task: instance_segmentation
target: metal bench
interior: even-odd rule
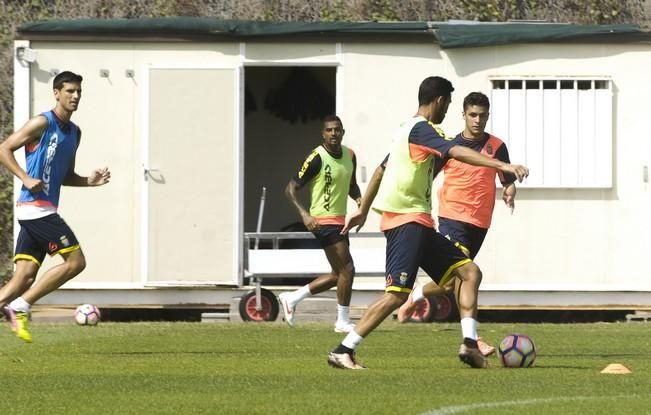
[[[244,234],[245,245],[244,276],[250,279],[250,285],[254,286],[253,290],[244,294],[240,300],[239,311],[243,320],[254,321],[273,321],[278,317],[279,305],[276,296],[270,291],[262,287],[264,280],[276,278],[311,278],[331,272],[331,268],[322,249],[282,249],[281,242],[291,240],[314,240],[312,232],[253,232]],[[383,276],[385,272],[385,249],[384,236],[380,231],[371,233],[351,233],[351,255],[355,263],[356,276]],[[361,243],[361,238],[382,238],[381,243],[377,242],[371,247]],[[265,241],[267,246],[271,241],[271,249],[258,249],[259,243]]]

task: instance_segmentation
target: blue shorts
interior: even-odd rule
[[[472,259],[477,255],[485,239],[488,229],[479,227],[472,224],[447,218],[439,217],[439,232],[450,240]]]
[[[345,241],[348,246],[349,244],[349,239],[348,235],[341,235],[340,233],[343,228],[343,225],[320,225],[318,230],[312,232],[323,249],[334,244],[341,241]]]
[[[449,240],[433,229],[414,222],[410,222],[384,232],[387,241],[386,252],[386,292],[411,292],[420,266],[436,283],[442,286],[452,278],[452,272],[457,268],[472,261]]]
[[[56,213],[41,218],[30,220],[19,220],[20,228],[15,251],[14,262],[21,259],[30,260],[40,266],[46,255],[64,254],[81,248],[76,237],[70,228],[60,216]]]

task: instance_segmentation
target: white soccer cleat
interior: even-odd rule
[[[348,333],[352,331],[355,327],[355,324],[351,322],[346,322],[348,323],[336,323],[334,328],[334,332],[339,333]]]
[[[288,293],[281,293],[278,297],[284,317],[286,323],[291,327],[295,327],[295,305],[291,305],[287,298]]]
[[[336,353],[332,352],[328,354],[327,361],[329,365],[336,368],[345,369],[358,370],[365,369],[367,368],[357,363],[351,355],[347,353]]]

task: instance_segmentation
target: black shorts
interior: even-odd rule
[[[482,245],[487,234],[488,229],[479,227],[475,225],[461,221],[451,219],[447,218],[439,217],[439,232],[454,243],[472,259],[477,255]]]
[[[67,253],[76,250],[80,248],[78,240],[70,228],[60,216],[56,213],[41,218],[30,220],[19,220],[20,228],[15,251],[14,262],[21,259],[31,260],[40,266],[44,259],[46,254],[52,255]]]
[[[386,231],[385,235],[387,240],[386,253],[386,292],[411,292],[420,266],[436,283],[442,286],[452,277],[453,270],[471,261],[465,254],[450,241],[435,230],[417,223],[411,222]]]
[[[312,232],[323,249],[334,244],[341,241],[345,241],[349,246],[349,239],[348,235],[341,235],[340,233],[343,228],[343,225],[320,225],[318,230]]]

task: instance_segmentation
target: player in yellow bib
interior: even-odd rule
[[[439,206],[439,232],[453,242],[470,258],[474,260],[480,249],[490,226],[495,204],[496,190],[495,179],[498,177],[503,186],[502,198],[508,208],[513,212],[516,193],[515,176],[492,168],[474,166],[451,159],[443,159],[435,169],[435,175],[440,168],[444,173],[444,181],[438,192]],[[464,130],[452,140],[455,144],[464,146],[506,163],[511,163],[506,144],[498,138],[486,132],[485,128],[489,117],[490,101],[484,93],[472,92],[464,98],[463,107]],[[443,288],[432,282],[416,286],[407,300],[399,309],[398,320],[402,323],[407,321],[417,307],[417,303],[428,297],[443,295],[454,290],[456,282],[452,280]],[[480,351],[486,356],[495,352],[495,348],[478,337],[477,342]]]
[[[333,367],[345,369],[364,369],[355,359],[354,353],[362,341],[387,317],[405,302],[413,288],[419,267],[423,270],[441,287],[452,278],[459,278],[461,282],[458,299],[463,341],[457,355],[464,363],[476,368],[488,368],[488,362],[478,349],[477,340],[477,297],[482,275],[479,267],[449,240],[435,230],[434,220],[431,215],[431,190],[434,171],[434,162],[448,157],[473,165],[489,167],[514,174],[520,181],[529,174],[526,167],[504,163],[452,142],[437,126],[443,121],[451,100],[451,94],[454,89],[448,80],[440,77],[428,77],[421,83],[418,94],[419,107],[415,116],[401,126],[393,140],[389,155],[375,171],[368,185],[359,210],[348,218],[343,233],[356,226],[358,230],[364,224],[371,205],[377,196],[377,200],[373,208],[382,214],[380,226],[386,237],[386,286],[384,295],[370,305],[356,326],[328,356],[327,361]]]
[[[354,264],[350,254],[348,236],[341,234],[345,221],[347,202],[349,196],[359,205],[361,201],[361,193],[355,177],[356,167],[355,153],[349,148],[341,144],[345,131],[339,117],[333,115],[324,118],[322,134],[323,141],[305,160],[297,174],[291,179],[286,188],[286,195],[299,214],[306,228],[313,233],[323,249],[332,268],[330,273],[317,278],[309,284],[295,291],[278,295],[286,323],[293,327],[295,323],[295,308],[305,298],[325,291],[335,286],[337,287],[337,319],[335,325],[335,332],[348,333],[354,326],[350,321],[349,310],[354,274]],[[310,207],[308,212],[297,197],[297,192],[307,184],[310,188]]]

